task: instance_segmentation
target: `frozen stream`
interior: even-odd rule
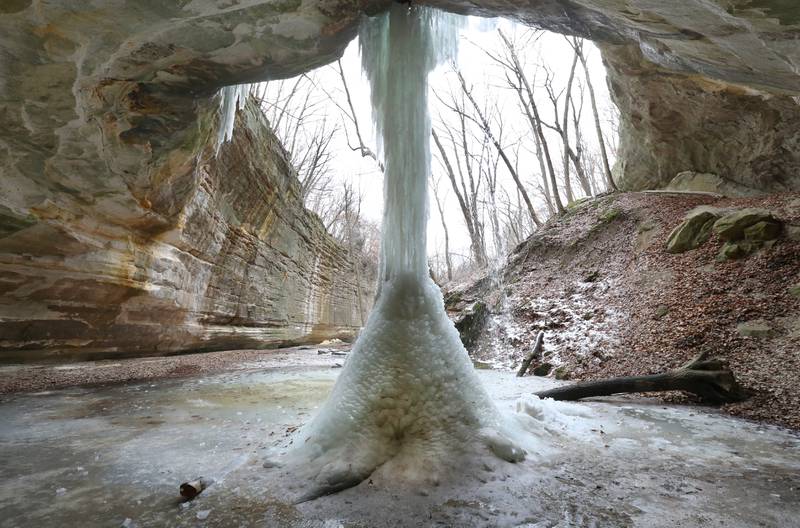
[[[367,480],[353,489],[296,506],[285,502],[261,465],[269,449],[286,447],[296,426],[306,422],[327,395],[340,371],[330,366],[341,359],[317,356],[314,350],[295,351],[282,366],[254,364],[251,370],[208,377],[91,389],[85,388],[3,397],[0,407],[0,527],[179,526],[352,527],[412,526],[610,526],[726,526],[800,527],[800,437],[789,432],[728,418],[702,409],[625,401],[546,405],[539,421],[551,435],[539,453],[516,465],[492,459],[478,480],[446,482],[432,488],[385,487]],[[500,408],[512,413],[520,396],[554,384],[540,378],[514,378],[512,373],[480,370],[480,379]],[[177,499],[178,483],[202,475],[218,481],[192,503],[181,506]]]

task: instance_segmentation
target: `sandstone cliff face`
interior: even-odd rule
[[[0,360],[27,359],[56,355],[74,358],[172,353],[182,351],[266,347],[352,335],[361,324],[351,263],[345,250],[328,235],[319,219],[302,207],[297,180],[283,150],[261,114],[253,105],[241,112],[233,142],[224,146],[215,159],[212,147],[206,148],[181,192],[187,198],[171,225],[156,228],[105,224],[92,217],[66,215],[56,210],[37,209],[37,220],[5,227],[0,247]]]
[[[641,190],[665,187],[679,172],[688,171],[714,174],[729,182],[743,186],[739,195],[751,195],[747,190],[766,192],[800,191],[800,97],[778,95],[698,76],[671,72],[646,60],[638,47],[631,45],[603,45],[602,50],[612,98],[620,110],[620,139],[616,172],[622,189]]]

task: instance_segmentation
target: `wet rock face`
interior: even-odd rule
[[[206,148],[187,185],[185,206],[172,225],[146,233],[131,226],[99,225],[94,218],[54,218],[32,224],[0,239],[0,292],[0,360],[29,359],[55,355],[74,358],[162,354],[182,351],[269,347],[334,337],[349,338],[361,324],[348,253],[327,234],[318,218],[301,207],[299,185],[279,143],[258,110],[251,106],[241,113],[233,142],[223,146],[217,159],[212,156],[213,147]]]

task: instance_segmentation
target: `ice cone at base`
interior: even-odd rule
[[[426,242],[431,123],[428,111],[427,76],[438,62],[455,54],[458,34],[458,17],[429,9],[393,4],[388,14],[365,21],[361,33],[363,65],[371,84],[373,111],[385,162],[385,206],[382,236],[380,285],[376,304],[327,402],[306,429],[290,458],[306,460],[301,470],[314,483],[302,497],[307,499],[355,485],[378,469],[409,480],[436,483],[439,475],[463,455],[468,457],[475,449],[489,450],[510,461],[520,461],[525,455],[500,432],[499,415],[479,381],[455,327],[446,315],[440,290],[427,275]]]

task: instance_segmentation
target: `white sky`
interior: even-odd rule
[[[458,61],[461,70],[468,83],[474,83],[476,95],[479,101],[487,96],[497,100],[504,124],[504,143],[512,143],[521,139],[519,170],[522,180],[530,183],[530,193],[533,200],[534,187],[539,180],[539,165],[534,155],[524,150],[535,148],[527,123],[519,108],[515,94],[506,87],[501,68],[482,50],[499,51],[500,42],[496,29],[500,28],[507,36],[522,36],[531,30],[509,20],[498,19],[493,21],[471,17],[469,23],[462,31]],[[383,199],[382,176],[374,161],[350,150],[344,133],[339,133],[332,143],[333,156],[332,170],[338,182],[350,181],[363,194],[362,215],[379,223],[382,217]],[[520,58],[525,62],[527,75],[532,83],[537,62],[546,64],[555,74],[557,89],[566,83],[572,59],[572,49],[562,35],[544,32]],[[376,151],[369,98],[369,86],[361,71],[358,40],[352,42],[344,53],[342,64],[358,117],[364,142]],[[451,254],[469,255],[469,239],[458,204],[445,177],[440,188],[446,190],[444,207],[448,220]],[[607,91],[604,68],[598,50],[588,41],[583,48],[587,57],[601,117],[607,116],[612,106]],[[344,101],[338,72],[335,64],[318,69],[314,74],[317,81],[327,92]],[[428,254],[443,250],[443,231],[432,195],[428,231]],[[429,76],[431,90],[444,94],[457,82],[449,65],[441,65]],[[587,94],[582,120],[583,135],[592,149],[597,143]],[[434,127],[443,126],[441,120],[453,122],[451,113],[431,94],[429,99]],[[552,106],[544,90],[537,91],[537,104],[543,119],[550,121],[554,118]],[[560,166],[560,141],[552,132],[551,147],[554,151],[554,164]],[[342,112],[330,101],[323,103],[330,119],[338,119]],[[514,188],[510,175],[502,172],[499,184],[510,190]],[[432,164],[434,178],[443,172],[436,158],[436,149],[432,146],[434,157]],[[579,63],[576,73],[577,78],[582,80],[583,74]],[[537,200],[537,209],[545,213],[545,205]],[[612,135],[606,132],[607,143]]]

